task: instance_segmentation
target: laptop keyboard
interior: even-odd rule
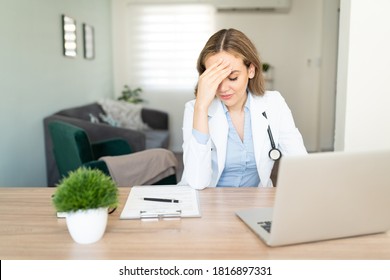
[[[263,222],[258,222],[259,225],[265,230],[266,230],[269,234],[271,230],[272,222],[270,221],[261,221]]]

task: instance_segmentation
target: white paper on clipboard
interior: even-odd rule
[[[132,187],[124,207],[120,215],[120,219],[132,219],[155,218],[162,218],[201,217],[197,190],[194,189],[188,186],[166,185],[161,185],[159,186],[136,186]],[[178,203],[151,201],[143,200],[145,198],[157,198],[178,200]]]

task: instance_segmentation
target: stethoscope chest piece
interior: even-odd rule
[[[276,148],[272,148],[269,152],[269,156],[272,160],[276,161],[280,159],[281,158],[281,154],[280,150]]]

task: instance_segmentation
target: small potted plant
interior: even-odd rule
[[[262,70],[264,73],[268,72],[268,71],[270,68],[270,64],[268,63],[263,63],[262,66]]]
[[[132,89],[127,85],[125,85],[124,88],[121,93],[123,94],[119,97],[118,96],[118,100],[120,100],[135,104],[142,103],[144,100],[140,98],[140,94],[142,93],[142,89],[138,87],[139,88]]]
[[[74,241],[78,243],[85,244],[93,243],[101,239],[104,234],[106,228],[108,217],[108,209],[117,207],[118,203],[118,189],[112,178],[108,176],[98,169],[92,169],[84,167],[80,167],[61,180],[53,196],[53,203],[57,211],[65,213],[66,221],[68,229]]]
[[[271,64],[264,62],[266,63],[262,63],[262,71],[263,77],[266,83],[266,87],[268,88],[272,88],[273,76],[273,66],[272,68]]]

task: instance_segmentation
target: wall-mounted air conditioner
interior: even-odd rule
[[[132,4],[198,4],[202,3],[206,4],[210,4],[214,6],[219,10],[244,10],[251,11],[249,10],[257,11],[255,10],[264,11],[287,11],[290,9],[292,0],[127,0],[127,3]]]
[[[279,11],[288,11],[291,6],[291,0],[201,0],[198,2],[208,3],[214,5],[217,9],[222,10],[248,10]]]

